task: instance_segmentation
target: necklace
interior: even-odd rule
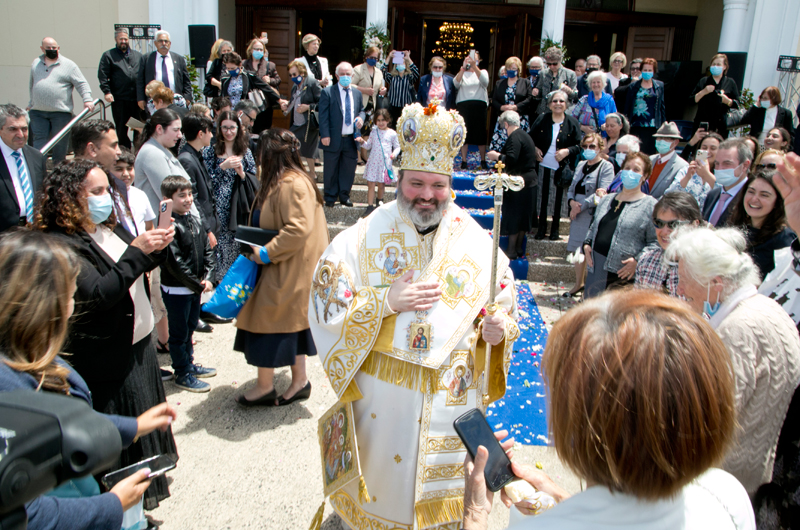
[[[616,214],[617,211],[618,212],[622,205],[622,202],[617,199],[617,204],[614,210]]]

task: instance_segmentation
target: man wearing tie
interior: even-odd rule
[[[178,54],[170,51],[171,43],[169,32],[161,30],[155,36],[156,51],[151,53],[143,63],[140,69],[137,82],[137,100],[140,108],[145,109],[147,98],[145,94],[145,86],[154,79],[162,82],[176,94],[182,94],[189,104],[192,100],[192,86],[184,58]]]
[[[355,138],[360,137],[360,131],[365,119],[361,92],[350,87],[353,69],[350,63],[342,62],[335,68],[339,83],[327,87],[322,92],[318,106],[320,141],[323,152],[324,196],[326,206],[333,207],[337,197],[342,205],[352,207],[350,192],[353,184],[357,162],[357,150]]]
[[[703,208],[703,219],[716,227],[725,225],[733,209],[734,205],[738,203],[741,195],[745,190],[749,169],[752,162],[752,151],[742,139],[736,138],[725,139],[720,145],[716,154],[714,174],[716,181],[722,187],[716,187],[708,193]]]
[[[29,130],[27,112],[12,104],[0,105],[0,150],[2,154],[0,166],[0,222],[0,233],[16,226],[22,226],[33,221],[35,195],[41,188],[46,169],[44,156],[36,149],[27,145]]]

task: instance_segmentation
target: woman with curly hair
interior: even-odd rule
[[[60,163],[44,181],[33,229],[51,234],[72,249],[78,256],[79,268],[77,283],[75,316],[64,350],[70,354],[70,363],[87,383],[92,395],[93,407],[100,413],[136,416],[166,400],[152,337],[154,321],[144,274],[158,267],[166,258],[166,248],[173,239],[174,228],[149,230],[134,238],[117,222],[110,193],[115,185],[98,164],[90,160],[77,159]],[[141,437],[140,442],[123,451],[113,469],[119,469],[158,454],[170,454],[177,459],[177,450],[170,430]],[[145,494],[145,509],[153,509],[169,494],[166,479],[159,476]]]
[[[202,153],[203,159],[211,179],[213,191],[216,201],[220,225],[215,251],[217,260],[217,280],[222,279],[239,254],[239,245],[235,240],[235,220],[231,229],[231,201],[235,185],[239,179],[244,180],[248,174],[255,175],[256,169],[254,157],[248,146],[246,132],[237,115],[231,111],[222,111],[217,120],[217,140],[215,145],[204,148]]]

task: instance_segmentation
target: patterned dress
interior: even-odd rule
[[[231,78],[229,84],[227,88],[227,96],[231,102],[231,108],[235,107],[242,99],[243,85],[242,76],[245,74],[241,74]]]
[[[497,123],[491,140],[490,151],[494,151],[501,152],[507,140],[507,134],[504,128],[501,127],[499,123]],[[515,104],[515,95],[516,85],[511,86],[507,86],[505,93],[505,104],[508,105]],[[520,128],[524,130],[526,133],[530,133],[530,126],[527,115],[520,114]],[[525,80],[518,80],[518,82],[525,82]]]
[[[392,168],[391,154],[398,155],[400,151],[400,147],[397,134],[396,132],[388,128],[382,131],[375,127],[367,140],[362,147],[371,151],[364,172],[364,177],[367,181],[372,182],[385,183],[384,177],[386,173],[387,168]]]
[[[214,248],[217,262],[216,274],[218,281],[222,279],[239,254],[239,245],[234,238],[235,233],[228,229],[231,211],[231,201],[234,179],[239,178],[234,169],[228,169],[224,170],[219,167],[225,159],[216,156],[213,145],[203,149],[202,156],[210,176],[220,222],[220,226],[217,237],[218,245]],[[251,150],[247,149],[243,158],[244,173],[256,174],[256,166]]]

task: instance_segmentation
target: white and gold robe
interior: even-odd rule
[[[458,528],[463,514],[463,462],[466,452],[452,425],[456,417],[480,405],[485,343],[480,337],[481,309],[488,303],[492,249],[491,237],[462,209],[451,203],[436,231],[422,236],[393,201],[337,236],[323,254],[316,269],[309,305],[309,321],[321,362],[340,401],[352,403],[363,482],[369,502],[359,499],[359,481],[355,480],[332,492],[330,499],[335,510],[351,528],[376,530],[446,528]],[[507,258],[500,252],[496,300],[506,321],[504,340],[491,351],[490,401],[495,401],[504,395],[513,342],[518,336],[514,285]],[[386,302],[390,284],[409,270],[414,270],[414,281],[439,281],[444,293],[428,312],[393,313]]]

